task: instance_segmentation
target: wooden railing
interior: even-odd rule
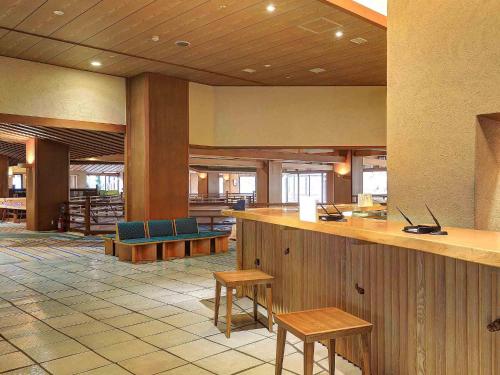
[[[116,223],[124,220],[124,202],[121,196],[111,196],[107,197],[95,196],[88,196],[71,199],[67,204],[67,211],[66,215],[67,229],[69,230],[82,232],[86,235],[110,233],[115,232]]]
[[[189,197],[190,204],[223,204],[230,205],[235,203],[239,200],[246,200],[247,204],[251,204],[255,202],[255,193],[231,193],[227,192],[223,194],[190,194]]]

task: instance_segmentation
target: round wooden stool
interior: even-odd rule
[[[372,324],[337,308],[325,308],[275,315],[275,319],[278,326],[278,333],[277,342],[275,375],[282,375],[283,358],[284,354],[287,330],[289,331],[304,342],[304,375],[313,375],[314,342],[318,341],[326,341],[328,345],[329,367],[329,373],[333,375],[335,370],[335,339],[355,335],[360,335],[361,339],[362,355],[362,371],[363,375],[370,375],[369,343]]]
[[[253,306],[254,320],[257,321],[257,293],[259,285],[266,285],[266,294],[268,318],[268,328],[271,333],[272,331],[273,322],[272,309],[272,284],[275,278],[257,269],[252,269],[250,270],[245,270],[221,272],[215,272],[214,277],[216,281],[216,295],[215,300],[214,323],[217,327],[220,302],[221,290],[222,285],[226,287],[226,296],[227,300],[226,313],[226,337],[230,338],[231,326],[232,300],[233,289],[237,287],[248,286],[253,286]]]

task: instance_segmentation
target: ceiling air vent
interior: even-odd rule
[[[359,45],[364,44],[368,42],[366,39],[359,37],[357,38],[355,38],[350,40],[352,43],[359,44]]]
[[[329,19],[324,17],[320,17],[320,18],[307,22],[298,26],[300,28],[304,30],[315,34],[319,34],[324,33],[330,31],[337,30],[343,27],[342,25]]]

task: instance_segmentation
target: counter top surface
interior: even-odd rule
[[[257,208],[244,211],[222,210],[223,215],[244,219],[257,221],[301,229],[336,235],[376,243],[418,250],[453,258],[500,268],[500,232],[486,231],[461,228],[443,227],[450,234],[447,236],[420,235],[404,233],[402,229],[405,224],[401,222],[355,218],[348,218],[347,222],[307,222],[299,220],[299,215],[297,210],[277,208]]]

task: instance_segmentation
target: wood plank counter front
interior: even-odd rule
[[[275,277],[273,302],[275,312],[285,312],[324,307],[337,307],[374,324],[371,340],[371,365],[373,374],[500,374],[500,331],[492,332],[486,326],[500,317],[500,233],[456,228],[444,228],[449,232],[449,236],[412,235],[401,232],[402,223],[353,218],[344,223],[326,222],[311,223],[299,221],[297,210],[271,209],[266,208],[243,211],[224,210],[225,215],[237,218],[237,260],[239,269],[258,268]],[[358,340],[348,338],[337,342],[337,352],[358,365],[361,361]],[[264,294],[259,294],[259,303],[265,304]]]

